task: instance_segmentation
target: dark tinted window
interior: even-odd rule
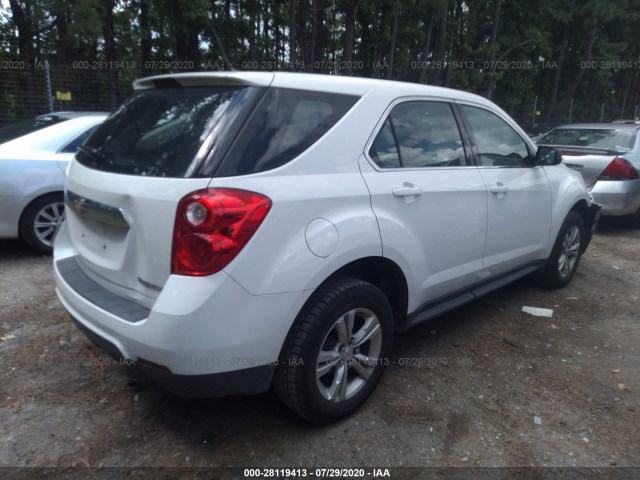
[[[383,126],[369,150],[370,157],[375,161],[377,165],[383,168],[399,168],[401,165],[391,121],[388,117],[384,122]]]
[[[0,128],[0,144],[16,139],[20,137],[64,121],[68,119],[53,115],[47,115],[9,125]]]
[[[636,136],[636,129],[599,129],[577,128],[559,128],[550,132],[537,142],[541,144],[594,147],[621,150],[627,150],[634,147]]]
[[[460,166],[466,164],[464,151],[458,126],[449,104],[443,102],[412,101],[399,104],[394,107],[369,151],[371,158],[382,168],[396,167],[415,168],[453,166]]]
[[[290,161],[305,151],[330,129],[357,101],[357,97],[337,94],[273,88],[269,88],[248,120],[217,171],[215,176],[233,176],[264,171],[278,167]]]
[[[80,145],[86,140],[89,136],[97,127],[97,125],[91,127],[79,135],[60,150],[61,153],[75,153]]]
[[[89,167],[105,171],[135,175],[177,177],[192,176],[195,169],[194,161],[199,150],[211,132],[220,133],[236,110],[235,104],[247,89],[209,86],[205,87],[172,88],[144,90],[132,96],[91,135],[85,144],[81,146],[76,158],[81,163]],[[206,150],[213,145],[206,145]]]
[[[471,127],[474,140],[480,156],[481,166],[524,167],[531,156],[524,140],[504,121],[492,112],[479,108],[467,106],[461,106]]]

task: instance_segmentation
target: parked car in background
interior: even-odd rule
[[[78,147],[101,122],[107,117],[108,113],[94,112],[57,112],[44,115],[0,128],[0,238],[22,238],[35,250],[49,255],[52,250],[52,241],[64,217],[64,202],[63,193],[65,172]]]
[[[550,146],[559,149],[565,165],[581,173],[596,202],[602,205],[602,215],[625,216],[629,228],[640,228],[640,179],[638,173],[640,166],[640,124],[625,122],[623,123],[595,124],[578,124],[561,126],[549,132],[537,141],[538,145]]]
[[[524,132],[505,112],[483,97],[454,90],[416,84],[336,76],[289,73],[229,72],[178,74],[136,80],[136,92],[82,145],[69,169],[66,192],[67,218],[55,240],[54,263],[57,295],[80,329],[103,350],[134,364],[144,374],[171,391],[194,397],[260,393],[272,387],[287,406],[313,423],[330,423],[353,412],[370,397],[388,364],[395,330],[406,330],[528,274],[537,274],[544,287],[559,288],[571,281],[596,225],[598,211],[580,175],[560,165],[560,157],[553,148],[536,148]]]

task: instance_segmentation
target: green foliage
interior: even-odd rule
[[[640,25],[640,0],[502,0],[499,18],[494,18],[497,0],[295,0],[291,2],[249,0],[15,0],[27,22],[18,29],[16,13],[7,5],[0,12],[0,60],[30,59],[69,69],[77,60],[107,60],[109,50],[130,68],[100,75],[106,88],[122,93],[136,76],[170,70],[224,69],[226,60],[237,69],[284,69],[385,78],[450,86],[490,96],[523,123],[532,121],[534,103],[540,112],[539,121],[598,120],[603,104],[608,117],[629,116],[640,101],[640,43],[636,41]],[[0,79],[0,95],[7,90]],[[490,42],[496,24],[495,43]],[[486,63],[493,57],[498,63]]]

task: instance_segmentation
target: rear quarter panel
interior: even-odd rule
[[[272,294],[314,289],[339,268],[357,259],[373,256],[382,257],[382,246],[377,222],[371,206],[370,194],[360,173],[358,160],[371,133],[392,97],[365,95],[327,134],[301,155],[284,166],[265,172],[237,177],[213,178],[209,186],[239,188],[254,191],[268,196],[272,201],[272,207],[263,223],[240,254],[224,270],[251,294]],[[337,244],[332,254],[322,258],[311,252],[304,233],[314,219],[324,219],[334,225],[337,235]]]

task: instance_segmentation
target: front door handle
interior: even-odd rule
[[[422,195],[423,190],[419,186],[406,182],[404,182],[402,187],[393,189],[392,192],[393,196],[397,197],[401,197],[418,196]]]
[[[495,194],[503,194],[508,192],[508,187],[502,183],[498,182],[498,183],[490,188],[490,191]]]

